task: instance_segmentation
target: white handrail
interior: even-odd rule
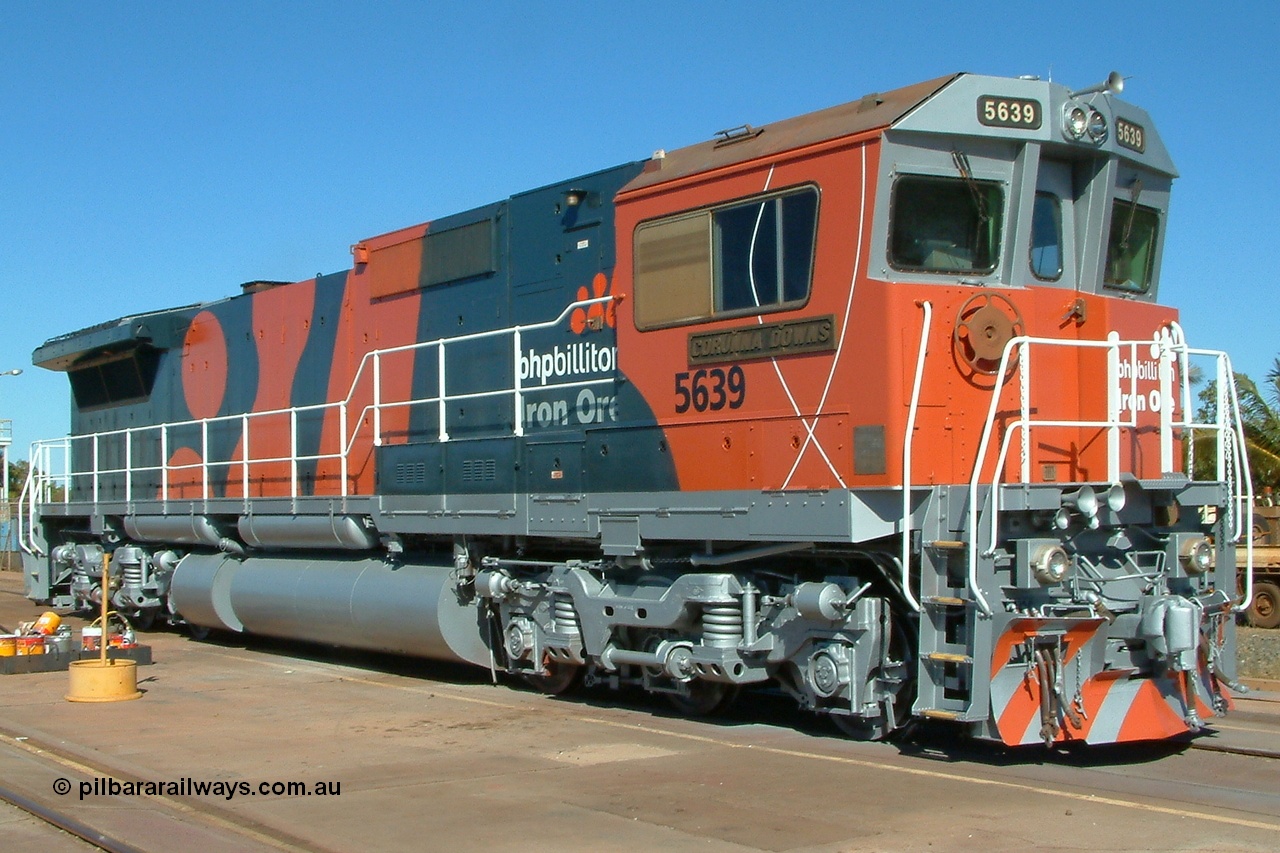
[[[923,377],[932,317],[932,305],[928,300],[917,302],[923,313],[921,331],[903,447],[902,476],[903,480],[902,497],[901,587],[908,604],[916,611],[920,611],[920,603],[910,590],[910,561],[912,454],[915,425]]]
[[[1139,346],[1153,347],[1158,362],[1161,402],[1159,424],[1162,474],[1173,468],[1173,429],[1208,430],[1218,433],[1217,478],[1223,482],[1229,469],[1243,489],[1232,493],[1232,541],[1238,541],[1243,531],[1252,529],[1253,486],[1243,448],[1243,431],[1238,398],[1229,357],[1223,352],[1188,348],[1177,326],[1153,341],[1121,341],[1113,331],[1106,341],[1049,339],[1026,336],[1015,337],[1006,344],[996,376],[1006,377],[1014,349],[1019,350],[1020,370],[1020,417],[1007,426],[1000,444],[990,486],[989,542],[982,555],[990,558],[997,548],[1000,487],[1013,438],[1020,437],[1023,460],[1020,471],[1023,484],[1031,481],[1027,456],[1032,427],[1104,429],[1108,435],[1108,475],[1111,482],[1119,481],[1119,429],[1138,429],[1136,394],[1137,369],[1130,372],[1130,418],[1121,417],[1118,397],[1120,348],[1129,349],[1129,364],[1137,364]],[[1105,420],[1033,419],[1029,391],[1032,369],[1031,346],[1107,349],[1108,412]],[[967,588],[987,616],[992,613],[979,587],[977,577],[978,490],[992,437],[1003,384],[996,382],[969,484]],[[1219,401],[1214,423],[1197,423],[1190,408],[1188,359],[1192,355],[1216,358],[1218,363]],[[1179,378],[1183,408],[1181,420],[1173,417],[1172,367],[1175,359],[1182,368]],[[1252,536],[1246,543],[1248,569],[1245,594],[1235,610],[1247,608],[1252,595]],[[1224,447],[1228,429],[1236,436],[1229,459]]]
[[[299,462],[338,461],[341,497],[349,496],[349,463],[368,415],[372,414],[372,446],[383,444],[382,411],[434,404],[438,407],[438,435],[441,442],[450,440],[447,428],[447,405],[452,401],[511,396],[513,405],[513,435],[524,435],[523,401],[526,394],[520,371],[524,334],[555,328],[565,322],[575,310],[618,299],[612,295],[572,301],[553,319],[533,324],[502,328],[369,351],[360,360],[346,396],[338,401],[112,430],[32,443],[32,460],[45,456],[46,465],[32,466],[22,492],[30,498],[29,512],[22,513],[28,536],[29,554],[38,551],[33,528],[43,490],[49,490],[56,479],[63,484],[63,501],[68,502],[75,482],[89,477],[93,504],[101,503],[101,481],[106,476],[124,475],[126,502],[132,503],[134,475],[160,472],[160,500],[167,506],[172,497],[171,473],[199,469],[199,483],[183,482],[182,487],[198,486],[204,503],[212,499],[212,472],[238,465],[244,500],[249,500],[251,466],[272,463],[290,463],[290,495],[295,501],[299,495]],[[512,336],[512,387],[450,395],[447,388],[446,355],[449,346],[508,335]],[[429,397],[387,401],[383,392],[382,358],[433,347],[437,348],[437,393]],[[299,455],[298,415],[337,410],[339,443],[334,452]],[[254,424],[263,418],[289,416],[289,455],[254,458],[249,447]],[[242,459],[210,460],[210,427],[238,421]],[[200,461],[171,465],[168,454],[173,431],[199,427]],[[148,434],[158,434],[161,458],[156,465],[134,465],[134,441]],[[103,467],[100,442],[124,435],[125,449],[123,467]],[[363,407],[353,427],[349,420],[350,409],[368,367],[372,381],[372,402]],[[75,442],[92,442],[92,470],[72,472],[70,462]],[[569,387],[579,388],[614,383],[613,376],[605,378],[548,383],[537,386],[539,393]],[[63,474],[56,476],[48,472],[53,451],[61,451]]]

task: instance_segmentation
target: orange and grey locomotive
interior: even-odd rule
[[[45,342],[32,360],[70,376],[72,435],[34,446],[21,520],[27,595],[34,600],[89,608],[104,595],[128,617],[463,661],[524,677],[551,693],[579,683],[662,692],[687,713],[713,713],[753,685],[777,688],[855,737],[884,737],[916,718],[949,720],[972,735],[1010,744],[1125,741],[1174,737],[1229,709],[1234,675],[1235,544],[1250,527],[1251,498],[1229,359],[1191,346],[1157,294],[1174,166],[1149,115],[1119,97],[1120,77],[1081,91],[1039,80],[956,74],[777,123],[728,129],[709,140],[354,244],[351,269],[298,282],[251,282],[234,298],[122,318]],[[1216,377],[1216,404],[1193,412],[1191,380]],[[97,580],[109,554],[109,590]]]

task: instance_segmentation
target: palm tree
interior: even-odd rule
[[[1247,454],[1255,492],[1260,492],[1265,488],[1280,489],[1280,357],[1276,357],[1261,388],[1247,374],[1239,373],[1235,374]],[[1202,431],[1195,435],[1195,475],[1197,479],[1212,479],[1216,460],[1216,436]],[[1201,422],[1211,422],[1215,419],[1217,406],[1216,381],[1210,381],[1198,393],[1199,406],[1195,419]]]
[[[1261,389],[1247,376],[1237,374],[1237,385],[1239,392],[1241,411],[1250,468],[1253,474],[1255,488],[1280,486],[1280,357],[1276,357]]]

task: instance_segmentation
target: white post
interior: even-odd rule
[[[131,462],[132,458],[132,429],[126,429],[125,434],[125,453],[126,457],[125,466],[125,500],[127,504],[132,502],[132,466]]]
[[[242,418],[242,442],[242,497],[247,508],[249,504],[249,486],[250,478],[249,474],[250,442],[249,415],[245,414]]]
[[[514,390],[514,433],[517,438],[524,435],[522,411],[523,407],[521,371],[520,358],[521,360],[522,340],[520,327],[516,326],[513,330],[513,348],[514,356],[513,360]]]
[[[1020,383],[1020,440],[1020,464],[1021,483],[1025,485],[1030,482],[1031,453],[1030,442],[1030,408],[1031,362],[1029,342],[1023,341],[1018,345],[1021,363],[1019,367]],[[995,509],[998,498],[993,495],[993,510]],[[995,475],[998,479],[1001,473],[997,471]]]
[[[161,497],[165,512],[167,513],[169,496],[168,492],[169,484],[169,464],[168,441],[168,425],[161,426]]]
[[[373,386],[373,442],[375,447],[382,445],[381,424],[381,356],[378,351],[374,351],[373,358],[372,378]],[[345,457],[345,446],[348,440],[344,429],[343,435],[344,451]],[[344,410],[345,415],[345,403]]]
[[[437,345],[438,349],[438,385],[439,441],[446,443],[449,439],[446,423],[447,410],[446,377],[446,366],[445,347],[442,339]]]
[[[297,409],[290,409],[290,446],[291,484],[291,497],[295,502],[296,510],[296,501],[299,492],[298,483],[297,425]]]
[[[1173,435],[1172,431],[1174,399],[1172,384],[1173,366],[1173,352],[1168,329],[1163,329],[1160,334],[1158,371],[1160,412],[1159,417],[1161,468],[1162,475],[1172,473],[1174,469]]]
[[[339,404],[340,429],[339,442],[341,489],[341,496],[346,497],[348,493],[348,413],[347,404],[345,400]]]
[[[1217,362],[1216,401],[1216,481],[1225,482],[1228,462],[1226,456],[1227,437],[1226,432],[1230,419],[1228,414],[1229,400],[1229,391],[1227,383],[1232,382],[1233,378],[1228,373],[1225,359],[1218,357]]]
[[[207,502],[209,498],[209,485],[208,452],[209,447],[208,438],[208,420],[204,419],[201,423],[201,460],[202,494],[203,500]]]
[[[1110,331],[1107,338],[1111,345],[1107,351],[1107,446],[1107,481],[1112,484],[1119,482],[1120,417],[1122,389],[1121,391],[1119,335],[1116,331]]]

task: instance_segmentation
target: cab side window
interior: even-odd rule
[[[635,315],[638,328],[650,329],[739,315],[753,315],[797,307],[807,302],[811,286],[819,195],[815,187],[802,187],[717,207],[641,223],[635,231]]]

